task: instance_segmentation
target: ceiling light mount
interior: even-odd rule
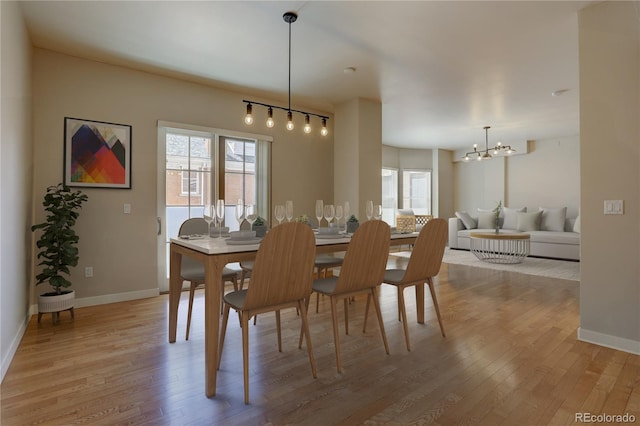
[[[319,117],[322,121],[322,127],[320,132],[322,136],[326,136],[328,132],[325,122],[330,118],[323,115],[297,110],[291,108],[291,24],[297,21],[298,15],[294,12],[290,11],[283,14],[283,19],[289,26],[288,75],[288,108],[247,100],[241,101],[247,104],[246,109],[245,123],[250,126],[253,122],[252,105],[259,105],[268,108],[268,117],[266,123],[267,127],[272,128],[275,124],[273,117],[273,109],[283,110],[287,112],[287,122],[286,126],[287,130],[294,130],[293,116],[293,112],[303,115],[305,124],[303,128],[305,133],[311,133],[310,116]]]
[[[484,126],[483,128],[485,131],[485,151],[478,150],[477,144],[474,144],[473,151],[467,152],[463,158],[464,162],[469,162],[475,154],[475,160],[479,161],[492,159],[492,155],[488,152],[490,151],[488,144],[488,131],[490,128],[490,126]],[[497,142],[495,146],[491,150],[493,151],[493,155],[497,155],[504,150],[505,154],[510,155],[516,151],[509,145],[504,145],[500,142]]]

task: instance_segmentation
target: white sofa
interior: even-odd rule
[[[501,228],[499,232],[507,233],[512,232],[527,232],[530,236],[530,256],[574,260],[580,260],[580,247],[579,218],[572,218],[564,217],[564,230],[521,230],[512,225],[513,220],[509,220],[509,229],[502,229],[505,219],[504,217],[500,217],[498,224]],[[472,227],[467,228],[460,217],[454,217],[449,219],[449,248],[470,250],[470,234],[473,232],[495,232],[495,228],[488,228],[480,229]],[[465,220],[469,226],[469,218],[473,219],[477,224],[478,216],[470,217],[468,214]],[[547,229],[544,226],[540,229]]]

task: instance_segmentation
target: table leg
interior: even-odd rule
[[[173,344],[176,340],[177,324],[178,312],[182,282],[180,274],[181,263],[182,255],[179,253],[173,250],[173,244],[171,244],[170,255],[170,270],[169,293],[169,342]]]
[[[415,286],[416,300],[417,318],[417,322],[424,325],[425,309],[425,304],[424,300],[425,298],[424,287],[424,283],[420,283],[420,284]]]
[[[205,266],[205,363],[206,385],[206,393],[207,397],[213,397],[216,393],[216,387],[217,373],[220,318],[221,288],[223,284],[222,280],[223,262],[216,256],[208,256]]]

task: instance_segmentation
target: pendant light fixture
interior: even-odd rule
[[[297,110],[291,108],[291,24],[297,20],[298,16],[295,12],[285,12],[283,16],[284,21],[289,25],[289,55],[288,62],[289,68],[288,91],[288,107],[284,107],[248,100],[241,101],[247,104],[246,109],[245,124],[252,125],[254,121],[253,114],[253,105],[259,105],[268,108],[266,124],[268,128],[274,127],[275,123],[273,116],[273,109],[279,109],[287,112],[287,118],[286,129],[290,131],[294,130],[295,126],[293,120],[293,112],[304,115],[304,125],[303,129],[304,133],[311,133],[312,129],[310,121],[311,116],[317,117],[321,119],[322,126],[320,132],[321,136],[328,136],[328,131],[326,124],[329,117],[314,113]]]
[[[488,146],[488,131],[490,128],[490,126],[486,126],[482,128],[485,130],[485,151],[478,150],[477,144],[473,144],[473,151],[467,152],[463,158],[463,160],[468,162],[473,158],[469,156],[475,156],[476,161],[488,160],[492,158],[492,156],[489,152],[490,150]],[[493,151],[493,155],[498,155],[503,149],[507,155],[511,154],[516,151],[509,145],[503,145],[499,141],[491,150]]]

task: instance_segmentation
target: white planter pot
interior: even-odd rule
[[[75,291],[72,290],[65,293],[57,294],[46,293],[38,297],[38,310],[39,314],[51,312],[59,312],[71,309],[73,308],[75,297]]]

